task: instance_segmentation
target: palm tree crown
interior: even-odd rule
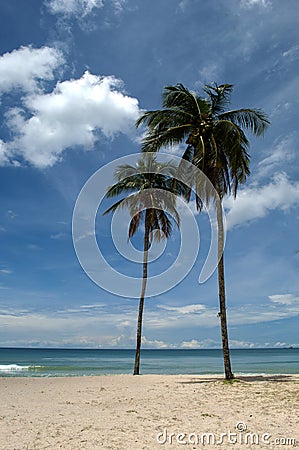
[[[106,195],[108,199],[123,194],[127,194],[127,196],[117,202],[104,212],[105,215],[119,208],[128,208],[131,218],[128,235],[130,239],[136,232],[143,221],[147,212],[149,232],[156,240],[160,240],[164,235],[167,239],[172,231],[172,225],[171,214],[178,226],[180,222],[179,215],[175,207],[173,192],[172,180],[176,171],[176,166],[170,161],[165,163],[157,162],[155,155],[148,153],[138,160],[135,166],[127,165],[120,165],[115,172],[116,184],[108,188]]]
[[[182,157],[191,162],[205,173],[216,189],[221,199],[227,193],[233,191],[235,197],[239,183],[244,183],[250,173],[249,164],[250,160],[248,152],[249,142],[243,130],[247,130],[258,136],[263,134],[269,122],[267,117],[261,110],[244,108],[236,110],[227,110],[233,86],[229,84],[215,85],[206,85],[203,89],[208,98],[204,98],[189,90],[181,84],[165,87],[163,94],[163,110],[149,111],[142,115],[136,123],[137,127],[142,124],[146,124],[148,131],[142,146],[143,151],[157,151],[162,147],[185,142],[187,147]]]

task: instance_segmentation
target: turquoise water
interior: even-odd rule
[[[132,373],[134,361],[134,350],[71,349],[36,349],[14,348],[0,348],[0,376],[46,377],[55,376],[79,376]],[[143,349],[141,356],[141,373],[146,374],[223,374],[222,351],[217,349],[175,350],[153,350]],[[288,349],[231,349],[231,355],[233,370],[235,374],[284,374],[288,373],[299,374],[299,348],[292,348]]]

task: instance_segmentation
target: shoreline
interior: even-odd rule
[[[202,448],[201,444],[185,445],[168,441],[183,432],[185,435],[210,433],[215,439],[229,431],[241,437],[241,430],[236,431],[237,424],[244,424],[248,433],[255,433],[260,440],[264,434],[270,434],[273,439],[291,438],[299,447],[298,421],[299,374],[270,374],[266,376],[243,376],[233,383],[225,383],[223,375],[165,375],[147,374],[136,376],[125,374],[116,375],[61,377],[0,377],[1,396],[0,415],[0,449],[10,450],[37,449],[94,450],[98,448],[120,450],[133,450],[167,448]],[[271,442],[240,446],[238,449],[268,449],[291,448],[285,445],[279,446]],[[210,443],[207,448],[221,448]],[[222,448],[231,448],[232,444],[227,443]],[[161,443],[166,436],[165,444]],[[169,438],[171,432],[175,435]]]
[[[34,374],[39,372],[33,370],[29,375],[27,370],[27,368],[32,366],[24,366],[25,370],[19,369],[15,370],[11,369],[6,371],[0,372],[0,379],[22,378],[27,379],[31,379],[42,378],[46,379],[59,378],[90,378],[122,376],[132,376],[137,377],[148,376],[179,377],[183,376],[190,377],[215,377],[215,379],[225,379],[225,374],[217,372],[197,373],[148,373],[141,373],[138,375],[133,375],[132,371],[128,372],[116,373],[111,372],[92,374],[63,374],[59,375],[55,374]],[[234,374],[234,379],[238,379],[260,377],[268,378],[283,377],[299,377],[299,372],[294,373],[290,372],[243,372],[237,372],[237,371],[232,373]]]
[[[72,379],[89,378],[116,377],[131,376],[135,378],[144,377],[160,377],[158,376],[167,377],[196,377],[201,378],[210,377],[214,377],[216,381],[220,379],[225,380],[225,374],[215,373],[212,372],[204,374],[200,373],[179,373],[175,374],[171,373],[141,373],[138,375],[133,375],[133,373],[107,373],[75,375],[72,374],[68,375],[30,375],[26,374],[22,375],[20,371],[10,375],[7,375],[11,372],[1,374],[0,379],[13,379],[17,378],[22,379],[66,379],[70,378]],[[234,372],[234,380],[247,381],[243,379],[265,378],[267,381],[267,378],[270,382],[272,377],[275,382],[275,378],[292,377],[299,377],[299,373],[271,373],[265,372],[261,373],[257,372]]]

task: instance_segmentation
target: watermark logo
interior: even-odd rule
[[[232,431],[228,430],[223,433],[204,432],[200,433],[193,432],[189,433],[179,432],[171,432],[166,428],[157,434],[156,441],[161,445],[169,444],[172,445],[186,445],[190,444],[203,446],[210,445],[232,445],[236,444],[243,445],[263,445],[296,446],[296,439],[292,437],[277,437],[275,438],[268,432],[261,434],[254,432],[247,431],[247,425],[242,422],[236,423],[236,431]]]
[[[133,247],[132,243],[127,240],[128,230],[131,219],[129,212],[124,209],[116,210],[111,219],[111,235],[114,247],[115,263],[108,261],[97,242],[101,240],[101,226],[99,226],[99,236],[96,235],[96,223],[101,223],[99,209],[104,201],[109,206],[105,198],[108,186],[115,184],[114,174],[116,169],[122,165],[136,166],[137,162],[145,155],[141,153],[136,153],[116,159],[97,170],[84,185],[77,199],[73,214],[72,231],[74,247],[79,261],[86,274],[99,286],[110,293],[124,297],[139,298],[142,273],[140,269],[140,278],[132,277],[123,273],[118,269],[120,259],[131,262],[142,264],[143,258],[143,252]],[[217,267],[219,258],[222,253],[225,241],[225,215],[223,209],[224,231],[221,252],[218,248],[218,231],[215,201],[222,207],[218,195],[208,178],[197,168],[192,164],[174,155],[166,153],[158,153],[155,157],[158,163],[173,163],[180,169],[175,173],[175,178],[193,191],[203,201],[204,209],[209,218],[211,239],[209,251],[200,272],[198,282],[203,283],[209,279]],[[185,278],[196,262],[200,246],[200,236],[195,207],[194,209],[177,194],[176,199],[176,207],[180,213],[180,249],[174,262],[163,272],[148,277],[147,283],[146,296],[151,297],[169,291]],[[148,253],[150,263],[163,254],[167,244],[165,239],[158,243],[153,242]],[[155,196],[164,195],[156,189]],[[157,200],[157,210],[160,204]]]

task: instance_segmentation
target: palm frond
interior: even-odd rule
[[[107,188],[106,195],[107,198],[111,198],[120,195],[124,193],[132,193],[141,188],[143,182],[142,178],[138,175],[133,175],[135,176],[125,178],[114,185]]]
[[[128,240],[136,233],[139,227],[139,226],[144,214],[144,211],[140,211],[133,215],[133,216],[130,222],[128,234]]]
[[[191,124],[184,124],[179,126],[167,128],[163,131],[148,133],[144,139],[141,147],[143,152],[155,152],[159,150],[163,147],[168,147],[183,142],[187,137],[191,129]]]
[[[135,200],[134,195],[131,195],[131,196],[123,198],[115,203],[103,213],[103,215],[107,215],[108,213],[113,212],[117,210],[117,208],[127,208],[135,202],[136,204],[136,198]]]
[[[209,100],[211,104],[211,110],[213,115],[216,116],[225,111],[226,108],[230,101],[230,97],[233,89],[233,85],[229,84],[225,84],[217,85],[215,82],[214,85],[204,85],[203,91],[208,94]]]
[[[166,238],[169,238],[172,232],[172,223],[165,212],[161,210],[158,210],[157,213],[159,223],[159,227],[163,233]]]
[[[121,181],[127,178],[132,177],[137,174],[139,173],[136,167],[128,164],[123,164],[125,165],[119,165],[114,171],[114,177],[117,181]]]
[[[256,109],[250,109],[245,108],[241,109],[228,111],[223,113],[218,116],[219,120],[227,120],[232,122],[243,128],[251,132],[257,136],[263,135],[266,129],[270,124],[269,118],[262,110]]]
[[[182,156],[181,161],[178,166],[176,172],[173,176],[170,189],[174,194],[184,198],[188,201],[190,200],[191,190],[190,186],[192,185],[193,171],[189,171],[190,167],[185,161],[192,162],[194,153],[194,148],[190,145],[188,145],[183,155]]]
[[[215,128],[215,133],[216,137],[221,143],[221,148],[226,158],[225,165],[229,170],[230,174],[227,180],[227,186],[229,183],[229,191],[232,186],[234,196],[236,197],[238,185],[245,182],[250,173],[250,157],[248,152],[249,142],[242,129],[237,125],[229,121],[221,120]]]
[[[138,127],[142,124],[145,124],[148,129],[148,131],[153,132],[153,131],[160,132],[170,127],[175,127],[179,124],[191,124],[193,120],[193,116],[189,113],[179,109],[172,108],[166,109],[153,111],[149,111],[143,114],[136,122],[136,127]]]
[[[182,83],[179,83],[175,85],[166,86],[163,91],[162,98],[162,102],[163,108],[171,108],[178,107],[184,109],[185,105],[190,109],[190,102],[192,106],[193,101],[192,94],[190,90],[185,87]]]
[[[170,191],[163,190],[159,190],[158,193],[158,197],[156,200],[156,205],[159,206],[162,211],[164,211],[169,214],[173,217],[178,227],[180,226],[180,217],[178,212],[176,208],[176,195],[174,194]]]
[[[193,117],[193,118],[200,117],[208,111],[209,107],[208,103],[204,99],[200,97],[194,92],[189,90],[183,84],[179,83],[174,86],[165,86],[163,93],[163,104],[162,102],[164,108],[173,108],[178,109],[189,115]]]
[[[204,168],[205,161],[207,156],[206,150],[207,148],[207,143],[209,148],[209,143],[205,141],[202,135],[200,135],[196,146],[194,149],[194,155],[192,161],[192,162],[195,166],[201,170],[205,169]],[[208,156],[211,157],[211,151]]]

